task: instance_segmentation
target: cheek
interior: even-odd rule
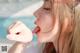
[[[53,20],[49,18],[46,18],[44,22],[45,27],[49,27],[53,26]]]
[[[50,31],[53,27],[53,19],[50,17],[46,17],[43,21],[42,25],[41,23],[42,30],[46,32],[46,31]]]

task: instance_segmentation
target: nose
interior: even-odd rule
[[[34,15],[36,18],[38,14],[38,10],[37,9],[34,13]]]
[[[36,19],[34,23],[35,24],[37,24],[38,19],[39,21],[40,14],[39,16],[40,12],[39,14],[39,9],[34,12],[34,17],[35,15]]]
[[[33,16],[39,17],[41,10],[41,8],[40,8],[33,13],[35,15]]]

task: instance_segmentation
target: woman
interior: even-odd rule
[[[34,13],[35,16],[37,17],[35,23],[37,26],[34,31],[37,35],[38,37],[38,42],[41,43],[47,43],[45,46],[45,50],[44,48],[43,53],[79,53],[79,49],[80,50],[78,46],[80,45],[78,45],[79,41],[78,39],[80,32],[79,34],[80,28],[80,23],[79,25],[80,21],[80,17],[79,16],[78,18],[79,14],[75,12],[78,12],[77,9],[72,8],[74,7],[79,3],[75,0],[74,1],[72,0],[65,0],[67,1],[63,0],[45,0],[43,6]],[[16,42],[8,52],[9,53],[21,53],[23,50],[26,44],[20,42]],[[16,26],[17,25],[15,28],[14,26],[15,26],[14,24],[13,26],[11,29],[16,29],[17,26],[18,27],[18,26],[16,22]],[[9,30],[10,33],[14,31],[13,30]],[[20,31],[21,33],[25,31]],[[77,48],[78,47],[78,50]]]

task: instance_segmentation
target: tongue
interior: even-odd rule
[[[32,32],[33,34],[39,32],[40,31],[40,27],[37,26]]]

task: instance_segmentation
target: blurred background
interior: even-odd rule
[[[16,20],[19,20],[23,22],[27,25],[28,25],[28,26],[32,31],[35,26],[34,24],[35,18],[35,16],[33,14],[36,10],[42,6],[43,2],[42,0],[0,0],[0,53],[7,53],[8,49],[16,42],[12,41],[11,41],[6,38],[7,33],[7,29],[10,25],[11,24]],[[32,53],[34,52],[31,52],[31,50],[36,51],[34,53],[42,53],[41,52],[43,46],[41,45],[43,44],[37,45],[36,43],[37,38],[35,34],[33,41],[34,42],[29,45],[33,45],[32,44],[34,45],[27,48],[27,46],[25,50],[23,51],[27,53]]]
[[[34,4],[38,2],[40,2],[40,0],[0,0],[0,16],[9,16],[13,14],[18,12],[18,11],[22,10],[27,7],[29,7],[29,6]]]

